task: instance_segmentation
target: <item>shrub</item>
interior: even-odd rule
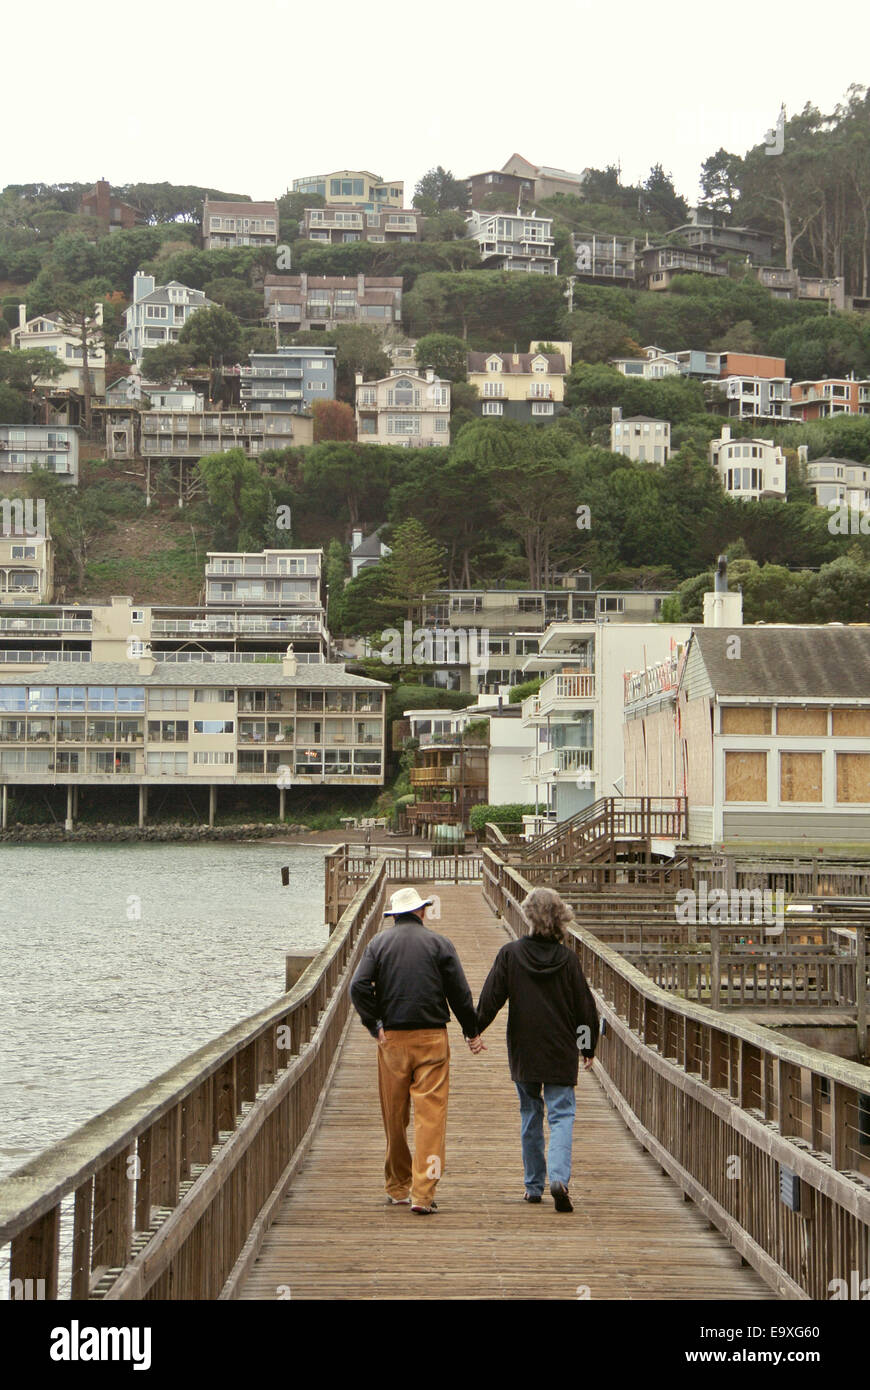
[[[510,689],[509,696],[509,703],[520,703],[524,700],[538,691],[543,683],[543,678],[533,678]]]
[[[502,805],[481,804],[472,808],[469,820],[470,830],[481,834],[488,822],[501,826],[520,823],[523,815],[533,815],[536,809],[533,804],[509,803]]]

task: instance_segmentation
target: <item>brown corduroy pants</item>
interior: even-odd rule
[[[410,1197],[413,1205],[431,1206],[437,1183],[444,1171],[450,1052],[446,1028],[418,1030],[385,1030],[385,1042],[378,1046],[379,1095],[387,1145],[385,1164],[385,1188],[388,1195],[399,1200]],[[415,1151],[412,1159],[406,1137],[412,1097],[414,1102]]]

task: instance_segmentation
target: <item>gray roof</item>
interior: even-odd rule
[[[356,558],[369,557],[381,558],[381,548],[382,544],[379,533],[384,527],[379,527],[369,535],[363,538],[360,544],[351,550],[351,556]]]
[[[389,683],[347,673],[343,665],[320,663],[301,663],[295,675],[284,675],[280,663],[248,663],[156,662],[152,675],[141,675],[135,658],[132,662],[106,662],[72,666],[67,662],[49,663],[35,672],[0,673],[0,685],[45,685],[166,686],[259,687],[276,686],[314,688],[363,687],[386,689]]]
[[[716,694],[721,697],[747,697],[870,700],[870,627],[858,626],[762,626],[734,628],[694,628],[692,642],[697,646]],[[741,640],[738,648],[728,641],[736,636]],[[729,654],[739,650],[739,657]]]

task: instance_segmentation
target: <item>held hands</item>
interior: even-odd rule
[[[465,1038],[471,1052],[476,1056],[483,1051],[488,1050],[479,1035],[473,1038]]]
[[[377,1040],[379,1046],[382,1046],[386,1041],[384,1029],[382,1027],[378,1029]]]

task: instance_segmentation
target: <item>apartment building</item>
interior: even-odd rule
[[[345,323],[359,323],[382,330],[401,323],[403,281],[401,277],[338,276],[334,277],[312,276],[304,272],[298,275],[266,275],[264,285],[266,323],[287,327],[292,331],[328,331]]]
[[[20,499],[0,498],[0,608],[31,606],[50,603],[53,597],[54,579],[54,549],[47,521],[41,517],[41,525],[29,526],[24,504]]]
[[[564,379],[571,366],[571,342],[551,344],[558,351],[551,353],[541,351],[542,344],[533,342],[528,353],[469,352],[467,358],[468,383],[477,387],[479,398],[474,407],[477,415],[517,420],[521,422],[535,422],[552,418],[561,411],[564,400]]]
[[[195,605],[145,605],[124,594],[102,602],[50,606],[49,600],[24,609],[22,601],[10,599],[10,611],[0,619],[0,664],[33,667],[49,662],[85,665],[120,661],[144,654],[148,647],[160,662],[273,663],[281,660],[291,642],[299,664],[327,661],[329,649],[321,550],[268,549],[258,553],[216,552],[207,554],[202,603]]]
[[[166,663],[148,654],[135,660],[91,664],[77,685],[67,663],[49,663],[34,676],[0,670],[0,767],[2,826],[7,824],[9,792],[18,786],[67,785],[67,824],[73,824],[77,787],[139,786],[139,824],[145,823],[149,786],[210,786],[210,822],[213,818],[219,786],[271,785],[279,788],[282,815],[286,788],[313,786],[382,785],[384,770],[386,684],[347,673],[343,665],[300,665],[291,653],[273,667],[260,664]]]
[[[591,282],[632,284],[635,277],[636,243],[635,238],[591,232],[587,233],[572,233],[571,237],[574,254],[574,268],[571,273],[578,279]]]
[[[328,207],[360,207],[369,212],[387,209],[401,209],[404,201],[404,184],[402,180],[384,180],[380,175],[367,171],[355,171],[343,170],[324,175],[310,176],[294,180],[292,184],[292,192],[314,194],[323,197]]]
[[[843,378],[830,378],[811,381],[791,382],[791,417],[804,421],[828,418],[840,414],[870,414],[870,379],[858,380],[853,375]]]
[[[19,324],[10,330],[10,349],[31,350],[40,349],[52,354],[63,365],[64,371],[55,379],[37,378],[36,387],[50,388],[52,392],[83,391],[83,350],[80,332],[65,323],[58,312],[49,312],[27,319],[25,303],[18,306]],[[106,360],[105,350],[100,341],[100,331],[103,321],[103,304],[97,300],[94,307],[94,315],[88,326],[88,370],[92,393],[99,396],[104,392]]]
[[[532,216],[512,216],[501,213],[489,214],[472,209],[466,219],[466,236],[478,243],[483,268],[553,275],[558,274],[558,260],[553,254],[552,218]]]
[[[309,240],[334,244],[349,243],[365,240],[376,243],[420,241],[423,218],[416,210],[401,208],[377,208],[372,211],[363,206],[348,206],[341,207],[306,208],[300,226],[301,235]]]
[[[806,852],[807,847],[831,842],[865,852],[870,833],[870,631],[865,627],[768,625],[757,627],[695,627],[670,688],[658,692],[656,709],[647,695],[630,692],[626,708],[626,795],[668,795],[671,787],[688,797],[688,842],[723,849],[754,842],[780,846],[784,852]],[[741,658],[734,660],[735,642]]]
[[[111,192],[110,184],[105,180],[98,180],[91,192],[83,195],[80,204],[80,212],[97,220],[105,232],[111,233],[121,230],[131,230],[138,226],[147,225],[147,218],[140,209],[114,196]]]
[[[444,636],[443,657],[423,682],[439,688],[494,694],[550,671],[549,658],[540,656],[542,634],[549,626],[576,623],[618,624],[625,622],[654,622],[669,591],[632,591],[591,590],[591,576],[582,572],[565,578],[563,588],[541,589],[438,590],[424,599],[422,625]],[[455,638],[465,632],[468,651],[472,634],[485,659],[471,665]]]
[[[711,383],[705,389],[708,405],[731,418],[746,419],[789,420],[791,416],[791,380],[785,377],[777,378],[734,375],[715,384]]]
[[[202,291],[188,288],[175,280],[158,287],[154,278],[140,271],[134,276],[132,301],[124,314],[125,326],[117,341],[117,347],[127,352],[132,362],[139,366],[145,350],[178,341],[181,330],[192,314],[202,308],[215,307]]]
[[[448,445],[449,435],[451,389],[449,381],[438,378],[431,368],[424,373],[408,373],[396,367],[387,378],[366,382],[361,371],[356,373],[355,409],[358,442],[420,447]]]
[[[690,626],[647,622],[599,623],[555,623],[542,634],[538,665],[546,665],[545,677],[538,691],[522,702],[522,723],[536,733],[536,744],[525,765],[529,784],[545,786],[547,815],[556,822],[567,819],[601,797],[622,794],[624,782],[623,709],[625,672],[640,664],[665,660],[690,636]]]
[[[77,487],[79,476],[79,434],[77,428],[70,426],[14,425],[0,424],[0,486],[15,486],[20,480],[21,475],[32,473],[34,468],[41,468],[58,476],[65,482]]]
[[[188,411],[203,411],[205,400],[204,394],[181,384],[165,385],[142,379],[138,373],[131,373],[114,381],[105,391],[105,407],[115,409],[149,409]]]
[[[710,463],[716,470],[725,491],[730,495],[743,500],[759,500],[763,497],[785,498],[787,489],[786,460],[781,448],[772,441],[758,438],[732,440],[730,426],[723,425],[719,439],[710,441]]]
[[[202,224],[202,243],[205,250],[224,249],[244,246],[259,247],[278,246],[279,212],[277,202],[223,201],[206,198],[203,205]]]
[[[806,463],[806,481],[814,492],[817,505],[830,508],[841,505],[851,511],[865,512],[870,511],[870,466],[845,459],[828,456]]]
[[[162,458],[168,460],[197,460],[203,456],[239,447],[247,456],[255,456],[265,451],[313,444],[313,420],[311,416],[255,408],[250,410],[185,412],[176,410],[151,410],[138,413],[132,432],[123,426],[107,425],[107,450],[110,457]]]
[[[668,291],[675,276],[691,273],[713,276],[725,276],[728,270],[717,263],[712,254],[667,245],[645,247],[637,252],[635,264],[635,280],[638,288],[655,291]]]
[[[240,369],[240,397],[243,407],[273,414],[310,414],[312,403],[335,399],[336,347],[279,346],[273,352],[249,352],[249,365]]]
[[[636,462],[652,462],[663,465],[669,460],[671,450],[670,422],[645,416],[623,417],[621,407],[613,407],[610,434],[610,449]]]

